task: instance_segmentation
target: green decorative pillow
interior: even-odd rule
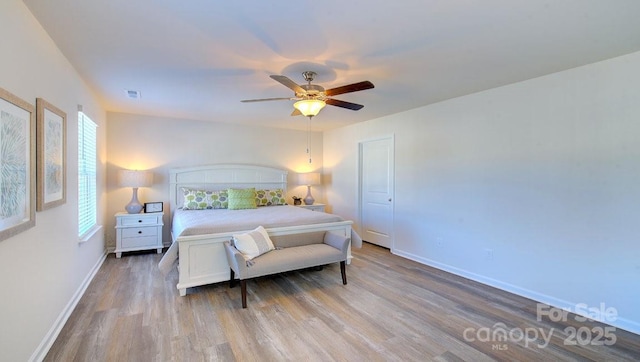
[[[228,196],[228,207],[230,210],[247,209],[255,209],[257,205],[256,204],[256,193],[255,188],[239,189],[235,189],[231,188],[227,190]]]
[[[184,197],[183,210],[194,210],[217,209],[224,209],[228,207],[228,195],[226,190],[215,191],[190,189],[186,188],[182,188]]]
[[[284,194],[282,189],[276,189],[272,190],[266,189],[256,190],[256,202],[257,206],[287,205],[285,200]]]

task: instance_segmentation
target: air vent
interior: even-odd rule
[[[128,97],[128,98],[133,99],[139,99],[141,98],[141,94],[139,91],[133,90],[125,90]]]

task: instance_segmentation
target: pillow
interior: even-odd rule
[[[283,193],[283,189],[276,189],[272,190],[266,189],[262,189],[260,190],[256,190],[256,202],[257,206],[287,205]]]
[[[228,196],[228,207],[230,210],[247,209],[256,209],[256,193],[255,188],[239,189],[233,189],[231,188],[227,190]]]
[[[246,260],[250,260],[272,250],[276,249],[275,248],[264,227],[260,226],[252,231],[242,234],[233,234],[233,241],[236,248],[244,256]]]
[[[228,207],[228,195],[226,190],[216,191],[182,188],[184,197],[183,210],[194,210],[217,209],[224,209]]]

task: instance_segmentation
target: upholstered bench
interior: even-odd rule
[[[298,234],[275,236],[270,236],[263,230],[259,228],[250,233],[237,235],[230,241],[224,243],[228,262],[230,267],[230,288],[235,285],[236,274],[240,281],[242,302],[242,307],[246,309],[246,281],[253,278],[289,271],[325,265],[339,262],[340,266],[343,284],[347,285],[346,274],[346,263],[350,238],[327,232],[314,232]],[[256,253],[255,245],[260,250]]]

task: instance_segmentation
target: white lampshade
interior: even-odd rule
[[[152,185],[153,174],[149,172],[145,171],[131,170],[119,170],[119,185],[122,187],[131,187],[135,188],[142,187],[148,187]]]
[[[307,186],[320,184],[320,173],[316,172],[311,172],[307,173],[302,173],[298,174],[298,184],[301,185],[307,185]]]
[[[296,102],[293,106],[301,112],[304,116],[308,117],[312,117],[317,115],[320,111],[326,105],[325,101],[312,99],[303,100]]]

